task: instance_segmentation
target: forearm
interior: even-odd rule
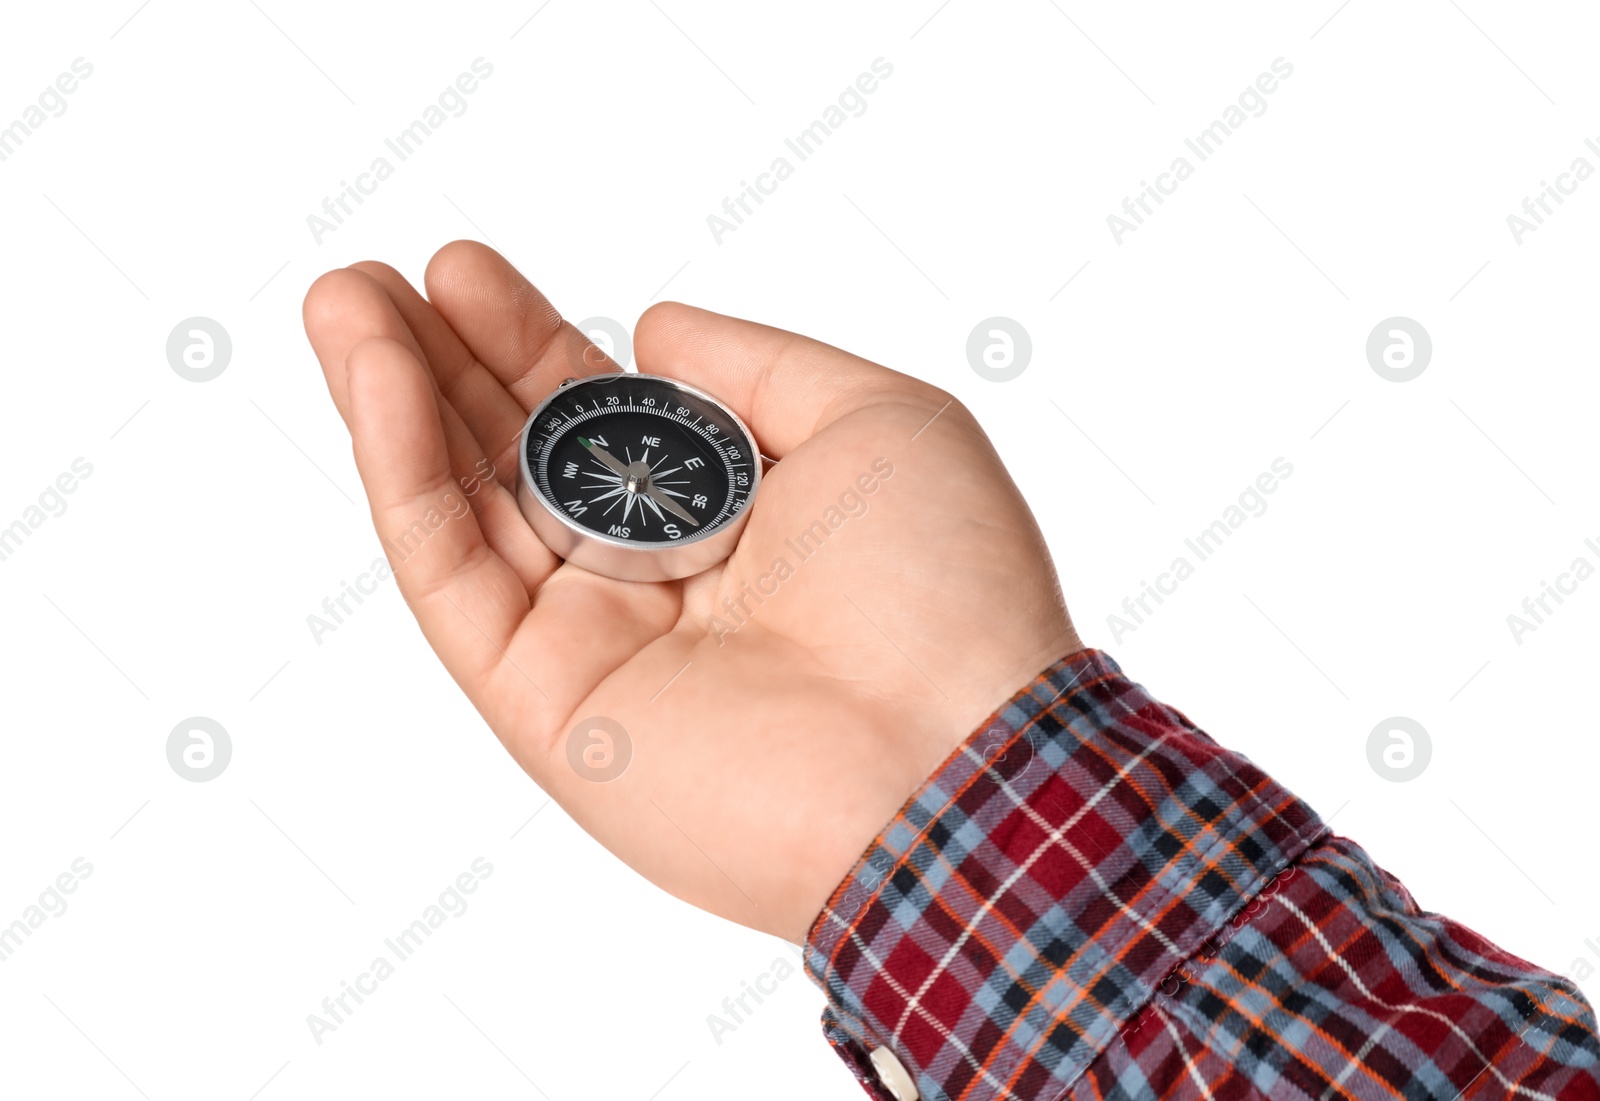
[[[1314,1097],[1341,1082],[1334,1095],[1454,1095],[1479,1076],[1544,1085],[1549,1096],[1600,1096],[1593,1013],[1573,986],[1496,948],[1457,923],[1418,910],[1404,889],[1352,842],[1332,835],[1313,810],[1244,757],[1217,744],[1174,709],[1153,700],[1099,651],[1082,651],[1048,668],[955,752],[881,833],[821,912],[808,939],[808,971],[828,994],[824,1033],[870,1094],[904,1101],[891,1088],[899,1065],[923,1098],[1106,1097],[1134,1078],[1146,1085],[1137,1095]]]

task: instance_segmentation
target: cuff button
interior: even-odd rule
[[[869,1057],[880,1081],[883,1085],[897,1101],[918,1101],[919,1094],[909,1073],[893,1051],[886,1047],[880,1047],[872,1050]]]

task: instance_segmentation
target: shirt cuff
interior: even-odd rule
[[[1105,653],[1091,649],[1069,655],[1042,672],[951,754],[885,827],[831,896],[806,937],[806,972],[827,994],[823,1033],[868,1094],[883,1101],[944,1100],[1057,1096],[1082,1074],[1170,973],[1327,829],[1314,812],[1238,753],[1222,748],[1178,711],[1152,699]]]

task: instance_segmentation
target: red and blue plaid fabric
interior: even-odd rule
[[[1419,909],[1401,884],[1242,755],[1222,748],[1179,712],[1152,699],[1104,653],[1086,649],[1045,670],[956,750],[882,831],[818,916],[807,940],[807,971],[827,994],[823,1033],[870,1096],[896,1101],[869,1058],[878,1047],[892,1051],[925,1101],[1187,1098],[1269,1099],[1468,1098],[1600,1099],[1600,1045],[1591,1008],[1571,981],[1514,957],[1456,922]]]

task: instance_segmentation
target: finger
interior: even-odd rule
[[[565,322],[544,295],[493,249],[472,241],[456,241],[438,250],[424,274],[428,297],[481,364],[515,400],[524,417],[565,379],[621,371],[620,367],[572,324]]]
[[[320,277],[308,291],[303,311],[306,330],[321,363],[331,396],[346,424],[351,424],[347,363],[350,352],[363,340],[376,336],[396,341],[420,359],[423,351],[384,287],[366,272],[339,268]],[[439,395],[436,400],[452,471],[472,507],[492,548],[517,569],[528,591],[536,589],[561,562],[539,539],[523,519],[511,492],[495,480],[481,446],[452,406]]]
[[[348,353],[346,385],[355,458],[369,501],[372,517],[401,591],[428,640],[453,677],[477,703],[504,658],[505,649],[531,606],[527,591],[512,568],[490,549],[472,511],[457,512],[451,505],[456,485],[432,381],[414,352],[403,342],[380,336],[361,340]]]
[[[372,338],[359,343],[349,355],[349,387],[356,458],[377,528],[406,600],[434,651],[519,762],[550,790],[550,780],[570,780],[560,739],[575,707],[603,681],[673,627],[681,610],[678,584],[623,582],[574,567],[557,568],[531,598],[514,571],[485,541],[471,514],[441,518],[441,501],[451,485],[449,459],[428,373],[407,346],[389,339]]]
[[[404,345],[420,360],[425,354],[420,344],[384,287],[368,273],[354,268],[340,268],[324,273],[309,287],[303,306],[303,320],[308,337],[322,364],[331,395],[347,426],[350,421],[347,363],[349,352],[364,339],[376,336],[394,340]]]
[[[304,309],[306,331],[323,367],[331,396],[348,426],[350,422],[347,368],[348,355],[357,344],[371,337],[384,337],[403,344],[421,361],[426,354],[385,288],[369,274],[353,269],[337,269],[319,278],[308,291]],[[469,475],[484,454],[472,435],[459,423],[452,429],[451,418],[444,417],[446,439],[458,476]]]
[[[517,474],[517,444],[527,413],[494,375],[482,365],[447,320],[394,268],[378,261],[363,261],[351,266],[368,275],[383,288],[414,337],[442,396],[452,405],[494,467],[499,482],[513,491]]]
[[[641,372],[670,376],[706,390],[731,406],[753,431],[765,456],[779,459],[834,420],[867,405],[898,399],[928,405],[931,414],[949,397],[928,384],[823,343],[795,333],[669,301],[652,306],[641,316],[635,331],[635,357]]]

